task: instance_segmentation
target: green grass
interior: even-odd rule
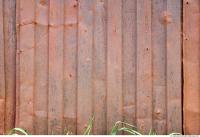
[[[94,117],[93,117],[89,119],[88,125],[86,129],[83,134],[84,135],[90,135],[92,131],[93,125]]]
[[[136,127],[128,123],[120,121],[117,121],[113,126],[110,133],[108,134],[111,135],[117,135],[123,133],[131,135],[144,135],[138,131]],[[27,131],[21,128],[15,128],[11,129],[8,133],[8,135],[30,135]],[[91,117],[89,120],[89,121],[85,130],[83,133],[83,135],[91,135],[92,133],[94,118],[95,117]],[[154,129],[150,129],[148,135],[157,135],[156,131]],[[67,130],[65,134],[66,135],[72,135],[73,133],[71,131]],[[174,133],[176,132],[169,134],[170,135],[182,135],[179,133]]]
[[[112,128],[110,135],[117,135],[118,133],[123,131],[123,132],[133,135],[142,135],[142,134],[138,132],[136,127],[132,125],[125,122],[119,121],[117,121]]]
[[[11,129],[8,133],[8,135],[31,135],[29,134],[28,133],[28,132],[21,128],[15,128]]]

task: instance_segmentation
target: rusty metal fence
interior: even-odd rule
[[[125,121],[138,127],[140,131],[146,133],[149,129],[153,128],[160,134],[166,134],[174,131],[187,134],[200,133],[200,126],[198,121],[200,117],[199,104],[200,98],[199,94],[200,92],[199,83],[200,79],[199,54],[200,40],[199,23],[200,13],[198,0],[185,1],[179,0],[0,0],[0,116],[0,132],[1,134],[13,127],[21,127],[33,134],[61,134],[68,130],[76,134],[82,133],[90,117],[95,116],[93,134],[105,134],[109,132],[113,124],[117,121]]]

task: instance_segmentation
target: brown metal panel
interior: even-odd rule
[[[66,0],[65,3],[65,19],[64,38],[64,122],[64,130],[66,131],[70,131],[74,134],[76,134],[76,119],[77,121],[76,113],[77,107],[76,109],[77,97],[77,31],[78,19],[77,21],[78,15],[78,4],[77,0]]]
[[[20,40],[19,44],[20,48],[19,51],[20,61],[19,68],[20,66],[19,79],[20,88],[19,91],[19,96],[20,96],[17,101],[19,102],[19,120],[16,126],[19,127],[27,129],[30,133],[33,133],[34,129],[33,124],[33,117],[34,119],[33,112],[33,104],[34,84],[34,34],[34,22],[33,24],[34,18],[34,0],[20,0],[20,27],[19,34]]]
[[[34,133],[37,134],[47,134],[47,128],[48,130],[47,121],[48,101],[48,97],[47,99],[48,93],[48,13],[49,1],[47,0],[36,0],[35,11],[35,19],[36,23],[35,28],[35,64],[34,68],[35,74],[34,85],[34,117],[35,115],[34,122],[34,126],[36,127]]]
[[[167,132],[167,125],[166,121],[167,117],[166,98],[166,25],[164,21],[165,21],[166,7],[166,0],[153,0],[152,7],[152,52],[153,82],[152,84],[153,88],[153,113],[152,117],[153,121],[153,127],[157,132],[159,134],[166,134]]]
[[[0,0],[0,122],[1,120],[0,125],[0,134],[3,134],[4,133],[5,125],[5,120],[4,122],[5,116],[5,112],[4,114],[5,110],[5,64],[4,59],[5,61],[4,56],[4,42],[3,25],[3,0]]]
[[[93,104],[92,99],[93,97],[92,76],[93,50],[92,52],[93,46],[93,11],[94,1],[88,0],[83,0],[79,1],[79,7],[78,12],[79,10],[78,17],[79,21],[78,26],[78,87],[77,114],[77,134],[82,134],[88,121],[91,116],[92,118],[92,113],[93,109],[92,108]]]
[[[5,64],[5,82],[6,100],[5,107],[6,111],[5,124],[5,131],[7,131],[13,128],[14,127],[15,119],[15,100],[16,76],[15,78],[16,74],[16,25],[15,27],[16,21],[16,11],[15,7],[16,5],[16,1],[10,0],[5,0],[4,3],[4,38]]]
[[[123,98],[123,120],[129,123],[136,125],[136,100],[135,102],[136,96],[136,38],[137,40],[136,33],[136,1],[134,0],[123,0],[123,8],[122,6],[123,12],[122,16],[123,34],[122,36],[123,40],[123,46],[122,53],[123,59],[123,64],[122,68],[123,72]]]
[[[64,46],[63,42],[64,30],[63,23],[64,25],[64,0],[50,0],[49,21],[49,26],[50,24],[49,31],[49,83],[48,104],[48,133],[51,134],[62,134],[63,132],[63,54]]]
[[[108,0],[107,3],[107,54],[107,131],[110,132],[113,125],[116,121],[122,121],[122,70],[122,17],[122,0]]]
[[[151,36],[151,7],[152,1],[146,0],[137,0],[137,126],[142,132],[146,132],[150,129],[152,128],[152,78],[152,57]]]
[[[93,89],[94,94],[93,98],[94,110],[94,118],[95,116],[93,133],[96,134],[106,134],[106,17],[106,0],[95,0],[94,13],[94,45],[93,56],[94,61],[93,68]]]
[[[184,82],[184,133],[186,134],[200,134],[200,27],[199,22],[200,24],[200,1],[198,0],[184,0],[183,3],[183,56],[183,60]]]
[[[167,63],[167,92],[167,129],[168,133],[175,132],[177,132],[182,133],[182,89],[181,84],[182,80],[181,75],[181,65],[182,67],[181,60],[181,49],[182,51],[181,42],[181,0],[175,0],[177,1],[172,0],[168,0],[167,3],[167,30],[167,34],[166,38],[167,42],[166,49],[167,47],[167,59],[166,57]]]

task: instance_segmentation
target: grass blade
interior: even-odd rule
[[[149,134],[150,135],[157,135],[156,131],[154,129],[150,129]]]
[[[111,133],[109,134],[113,135],[117,135],[118,132],[123,131],[133,135],[140,135],[142,134],[136,131],[136,127],[132,125],[125,122],[119,121],[117,121],[112,128]],[[122,125],[124,126],[122,128],[118,128]]]
[[[128,133],[132,135],[142,135],[142,134],[135,130],[129,128],[123,127],[118,130],[119,131],[123,131]]]
[[[19,132],[20,133],[23,135],[29,135],[24,129],[20,128],[14,128],[10,130],[8,134],[9,135],[16,135],[17,133],[17,136]]]
[[[172,135],[183,135],[180,133],[170,133],[169,135],[171,136]]]
[[[83,134],[86,135],[90,135],[92,130],[93,125],[94,117],[93,117],[89,119],[88,125],[86,129]]]
[[[113,135],[117,135],[118,130],[118,126],[117,123],[116,125],[117,121],[114,126],[113,126],[110,134]]]

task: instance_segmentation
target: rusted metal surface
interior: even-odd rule
[[[111,128],[116,121],[125,121],[138,127],[140,131],[147,133],[149,129],[153,128],[160,134],[164,134],[172,132],[182,132],[182,92],[181,61],[182,57],[181,36],[181,0],[67,0],[17,0],[16,5],[17,9],[16,11],[17,41],[10,39],[4,43],[3,39],[8,39],[8,35],[14,36],[9,31],[4,34],[4,25],[3,23],[4,17],[1,11],[4,9],[2,4],[8,5],[10,1],[0,0],[0,76],[0,114],[3,121],[9,115],[3,110],[7,107],[10,112],[15,98],[11,100],[15,94],[13,91],[16,82],[16,118],[9,118],[15,121],[15,126],[27,129],[31,134],[62,134],[66,131],[71,131],[75,134],[82,134],[90,117],[95,116],[93,134],[105,134],[110,132]],[[16,57],[17,65],[15,68],[15,49],[6,48],[8,44],[15,47],[17,43]],[[2,133],[6,126],[5,122],[0,122],[0,132]],[[5,98],[9,94],[8,100],[11,104],[7,103],[10,107],[6,106]],[[15,80],[15,70],[17,71]],[[9,88],[5,84],[9,83]],[[7,16],[4,20],[8,20]],[[7,65],[10,69],[4,66]]]
[[[184,113],[184,130],[186,134],[200,134],[200,1],[198,0],[184,0],[183,3],[183,56],[183,60],[184,82],[184,109],[183,107]]]

